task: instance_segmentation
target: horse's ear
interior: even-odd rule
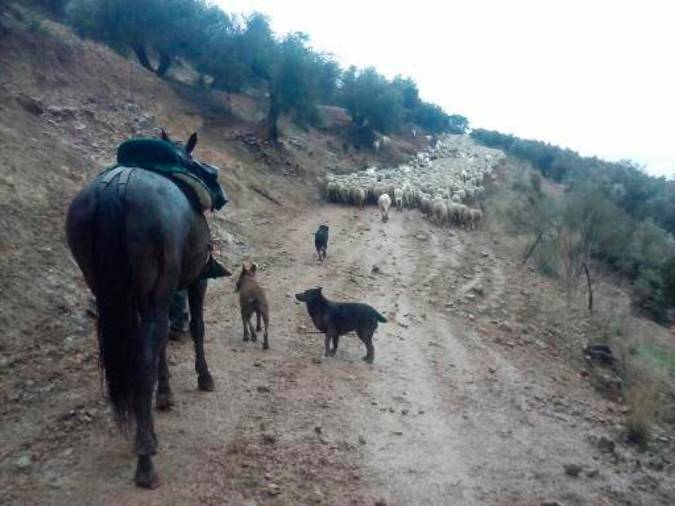
[[[194,149],[197,143],[198,137],[196,132],[194,132],[190,137],[186,145],[185,151],[189,154],[194,150]]]
[[[245,272],[243,273],[247,272],[247,270],[245,264],[246,263],[242,263],[242,272]]]
[[[165,130],[162,127],[161,132],[161,136],[160,134],[161,139],[168,142],[172,142]]]
[[[249,270],[249,272],[254,275],[257,270],[257,264],[255,263],[254,262]]]

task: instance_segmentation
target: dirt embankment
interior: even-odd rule
[[[666,444],[659,455],[638,454],[618,442],[621,406],[596,395],[577,364],[565,361],[564,344],[532,317],[533,307],[559,302],[551,285],[529,269],[520,269],[494,234],[433,228],[417,211],[394,212],[385,226],[375,210],[320,205],[313,186],[326,167],[341,171],[368,162],[360,155],[342,153],[340,141],[328,132],[298,132],[287,126],[287,146],[280,154],[254,139],[250,123],[222,120],[211,113],[214,97],[189,98],[183,85],[166,83],[99,46],[80,41],[62,28],[48,23],[35,34],[27,30],[25,21],[5,14],[0,47],[0,250],[3,254],[0,359],[0,502],[13,504],[667,504],[675,500],[671,449]],[[233,267],[242,260],[255,260],[263,267],[258,279],[268,290],[272,315],[269,353],[242,341],[232,282],[219,280],[210,285],[206,310],[207,356],[217,386],[214,393],[197,392],[190,343],[172,344],[169,352],[176,409],[156,416],[161,448],[156,463],[164,485],[152,493],[135,489],[131,480],[134,462],[130,444],[116,432],[101,396],[92,319],[87,315],[88,295],[63,240],[63,215],[72,195],[111,160],[115,146],[130,135],[149,135],[160,125],[180,137],[195,129],[202,135],[196,154],[220,167],[231,204],[211,219],[220,257]],[[344,336],[337,358],[323,359],[321,339],[292,293],[320,284],[330,298],[368,301],[389,318],[377,331],[375,366],[362,363],[363,350],[355,336]],[[327,263],[319,266],[313,257],[311,234],[321,222],[332,226]],[[234,107],[253,107],[243,97]]]

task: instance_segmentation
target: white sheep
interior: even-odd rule
[[[343,184],[344,185],[340,185],[338,189],[339,199],[341,203],[346,204],[350,203],[350,200],[351,192],[349,187]]]
[[[391,205],[391,199],[387,193],[382,193],[378,199],[377,203],[379,208],[382,215],[382,221],[386,223],[388,220],[388,215],[389,209]]]
[[[393,194],[394,192],[394,201],[395,205],[399,211],[403,211],[403,190],[399,188],[395,188]]]
[[[366,198],[367,196],[366,191],[362,188],[358,187],[352,189],[352,200],[355,204],[361,208],[363,208],[366,202]]]
[[[471,230],[476,230],[482,219],[483,215],[481,210],[479,209],[470,209],[470,226]]]
[[[434,220],[438,226],[445,226],[448,221],[447,207],[445,203],[440,199],[436,199],[438,200],[433,201],[432,208],[432,215]]]

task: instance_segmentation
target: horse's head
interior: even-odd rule
[[[174,146],[181,159],[181,162],[187,169],[196,174],[205,182],[214,196],[213,207],[216,210],[222,208],[228,201],[225,193],[218,181],[218,168],[209,164],[197,160],[192,157],[192,152],[196,146],[198,139],[196,131],[191,135],[186,143],[172,140],[162,128],[160,138]]]

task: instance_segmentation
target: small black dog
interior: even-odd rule
[[[314,288],[295,295],[297,300],[306,303],[308,311],[317,329],[326,334],[325,341],[325,356],[334,356],[338,347],[339,336],[354,330],[367,348],[367,355],[362,359],[371,364],[374,359],[374,348],[372,342],[372,337],[379,323],[387,321],[379,312],[369,305],[361,303],[342,303],[330,301],[323,296],[321,287]],[[333,344],[333,350],[329,349],[331,340]]]
[[[318,229],[315,234],[315,246],[319,260],[320,261],[325,260],[326,256],[327,248],[329,233],[329,227],[326,225],[320,225]]]

